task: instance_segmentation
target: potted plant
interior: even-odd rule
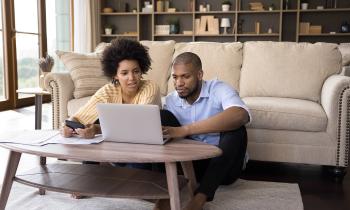
[[[40,58],[38,63],[39,65],[40,71],[41,69],[39,80],[39,87],[41,87],[44,91],[45,89],[44,84],[44,80],[46,75],[51,72],[51,68],[52,70],[54,63],[54,58],[47,54],[46,57],[44,57]]]
[[[229,11],[230,10],[230,6],[233,4],[228,0],[223,0],[222,3],[222,11]]]
[[[109,24],[106,24],[104,28],[106,36],[107,35],[111,35],[113,30],[113,26]]]
[[[178,18],[173,18],[168,20],[168,24],[170,25],[170,29],[169,33],[172,34],[178,34],[179,32],[180,27],[179,20]]]
[[[303,10],[307,10],[308,8],[308,1],[306,0],[301,0],[301,9]]]

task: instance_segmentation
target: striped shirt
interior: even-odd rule
[[[100,88],[90,99],[83,107],[81,107],[77,113],[72,116],[82,124],[92,124],[98,119],[98,115],[96,107],[96,103],[114,103],[121,104],[123,103],[122,96],[122,91],[120,85],[116,85],[109,83]],[[152,104],[157,105],[161,108],[161,99],[159,87],[154,83],[148,80],[142,80],[141,85],[138,92],[134,98],[132,104]]]

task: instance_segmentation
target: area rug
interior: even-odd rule
[[[214,201],[207,203],[204,210],[303,210],[303,205],[299,188],[297,184],[269,182],[243,180],[241,179],[229,186],[221,186],[216,193]],[[152,210],[154,204],[146,201],[133,199],[126,199],[104,198],[94,197],[83,199],[72,199],[69,194],[59,193],[47,191],[46,195],[42,196],[38,195],[38,190],[18,183],[14,183],[8,201],[6,210]]]

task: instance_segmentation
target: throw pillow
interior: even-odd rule
[[[96,54],[83,54],[71,52],[56,51],[56,53],[59,58],[63,63],[67,70],[69,71],[75,86],[74,93],[73,91],[74,98],[80,98],[93,95],[96,91],[104,85],[108,83],[108,78],[104,76],[101,66],[100,57]]]

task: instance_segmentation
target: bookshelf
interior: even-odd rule
[[[336,5],[330,5],[330,0],[308,0],[308,9],[301,9],[301,0],[230,0],[231,6],[229,11],[222,11],[221,4],[222,0],[162,0],[162,4],[157,0],[100,0],[99,10],[100,26],[100,41],[108,42],[112,39],[118,37],[127,37],[139,40],[174,40],[178,42],[203,41],[229,42],[238,41],[242,42],[258,40],[273,41],[312,42],[331,42],[335,43],[350,42],[350,33],[340,33],[341,24],[346,21],[350,24],[350,0],[338,0]],[[218,19],[219,29],[217,33],[198,33],[196,19],[200,19],[207,16],[213,16]],[[305,33],[305,31],[300,32],[300,23],[306,22],[313,26],[322,26],[321,33]],[[174,34],[166,34],[169,29],[166,26],[175,19],[178,20],[180,29],[178,33]],[[220,27],[221,18],[228,18],[230,23],[226,34],[224,34],[224,28]],[[258,3],[262,5],[264,10],[253,11],[250,6],[252,2]],[[112,25],[113,29],[112,34],[106,34],[104,29],[106,25]],[[143,11],[145,3],[153,6],[153,10]],[[200,7],[205,8],[208,3],[211,10],[200,11]],[[160,32],[158,25],[165,25],[165,34],[163,28]],[[112,8],[113,11],[103,12],[105,8]],[[158,6],[162,6],[163,10],[158,10]],[[163,9],[165,8],[170,8],[170,12]],[[171,9],[175,7],[175,11]]]

